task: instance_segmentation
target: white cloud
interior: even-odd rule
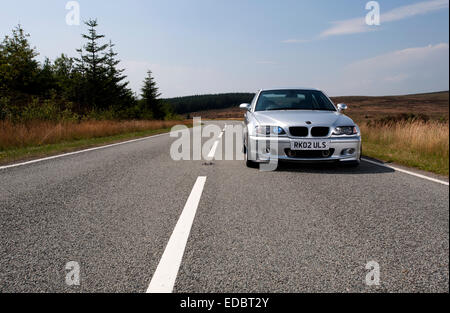
[[[396,8],[381,15],[381,23],[397,21],[418,15],[422,15],[425,14],[449,7],[449,0],[432,0],[430,1],[425,1]],[[374,27],[368,26],[365,22],[365,16],[360,18],[356,18],[340,21],[332,22],[333,26],[327,29],[320,34],[320,37],[324,37],[336,35],[354,34],[357,33],[367,32],[377,29]]]
[[[333,26],[330,28],[324,31],[320,34],[320,37],[324,37],[336,35],[340,35],[360,33],[368,31],[372,29],[366,25],[364,18],[356,18],[342,21],[332,22]]]
[[[436,11],[442,9],[449,8],[449,0],[433,0],[429,1],[420,2],[415,4],[403,6],[392,10],[386,13],[381,15],[381,22],[388,22],[395,21],[415,16],[416,15],[421,15]]]
[[[408,93],[413,93],[427,91],[447,90],[449,83],[449,43],[441,43],[439,44],[405,49],[391,52],[370,58],[358,61],[346,66],[335,82],[328,82],[330,93],[334,95],[347,95],[351,94],[366,95],[374,95]]]
[[[435,54],[441,52],[445,52],[448,54],[449,47],[449,43],[442,43],[434,45],[430,45],[423,47],[406,48],[406,49],[396,51],[370,58],[352,63],[352,64],[346,67],[350,70],[361,69],[373,69],[378,68],[381,66],[388,68],[408,67],[413,64],[415,64],[428,58],[435,57]]]

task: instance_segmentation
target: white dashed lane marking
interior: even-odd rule
[[[184,208],[175,227],[162,256],[155,272],[147,289],[147,293],[171,293],[173,289],[188,239],[190,232],[196,213],[207,177],[201,175],[197,180],[186,203]]]

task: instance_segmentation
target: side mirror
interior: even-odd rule
[[[247,103],[244,103],[239,106],[240,108],[241,109],[249,111],[251,106],[251,105]]]
[[[348,109],[348,106],[346,104],[342,103],[341,103],[337,105],[339,111],[343,111]]]

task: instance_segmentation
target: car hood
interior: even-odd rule
[[[253,112],[254,116],[259,123],[263,125],[280,126],[303,126],[310,125],[306,123],[310,121],[312,126],[354,126],[355,124],[352,119],[338,112],[324,111],[312,111],[300,110],[296,111],[290,110],[284,111],[265,111]]]

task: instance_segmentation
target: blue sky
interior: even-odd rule
[[[152,70],[164,97],[223,92],[254,92],[260,88],[305,86],[323,89],[330,95],[377,95],[400,94],[447,90],[449,85],[449,0],[400,1],[392,0],[378,1],[381,11],[381,25],[368,27],[364,22],[367,12],[365,8],[367,1],[349,0],[304,0],[162,0],[158,1],[138,0],[93,1],[79,0],[81,19],[97,18],[100,24],[99,31],[114,42],[133,89],[138,92],[147,69]],[[53,59],[61,53],[76,56],[75,49],[82,45],[80,34],[85,32],[85,26],[70,26],[66,24],[66,0],[20,0],[10,1],[0,0],[0,36],[4,37],[19,22],[31,36],[33,45],[39,50],[41,61],[45,55]]]

